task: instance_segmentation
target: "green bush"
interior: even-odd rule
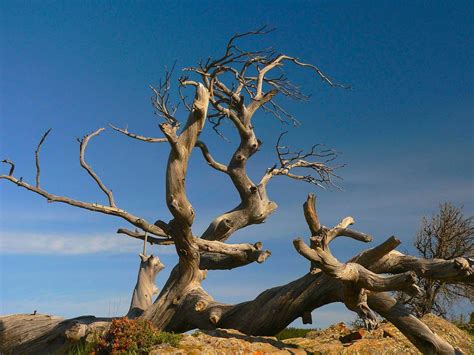
[[[288,327],[290,328],[286,328],[274,336],[279,340],[282,340],[291,338],[304,337],[308,332],[316,330],[317,329],[308,329],[298,328]]]

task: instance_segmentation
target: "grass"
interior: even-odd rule
[[[86,342],[86,341],[82,340],[81,341],[75,344],[71,347],[67,353],[69,355],[88,355],[95,352],[95,348],[96,344]]]

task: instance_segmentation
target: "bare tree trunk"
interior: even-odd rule
[[[194,211],[186,196],[185,187],[185,179],[189,157],[196,143],[198,137],[204,125],[207,113],[207,108],[209,100],[209,92],[199,83],[196,87],[196,94],[188,120],[181,134],[177,135],[177,127],[169,123],[165,123],[160,126],[171,147],[166,174],[166,199],[167,205],[174,218],[168,224],[169,234],[172,236],[179,259],[179,265],[176,271],[170,278],[155,303],[144,312],[143,318],[150,320],[160,328],[164,328],[176,311],[176,307],[180,304],[189,292],[199,285],[205,274],[199,269],[200,259],[199,249],[191,229],[194,219]]]
[[[158,293],[158,289],[155,284],[155,279],[157,275],[164,267],[158,258],[152,255],[147,256],[143,254],[139,254],[141,261],[136,285],[133,292],[131,303],[127,316],[130,318],[134,318],[140,315],[151,306],[152,302],[153,296]]]

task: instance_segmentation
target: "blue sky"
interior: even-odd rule
[[[267,36],[243,41],[242,46],[254,49],[270,46],[316,65],[338,81],[352,85],[352,90],[330,89],[309,71],[289,66],[285,72],[312,97],[308,102],[285,102],[287,108],[302,122],[301,128],[290,128],[263,114],[255,118],[256,133],[265,142],[262,151],[252,159],[248,170],[255,179],[276,162],[273,149],[278,133],[289,129],[286,143],[298,149],[320,142],[344,152],[339,161],[348,165],[341,171],[344,191],[316,189],[310,185],[281,178],[272,180],[268,193],[281,207],[264,225],[252,226],[235,234],[231,242],[254,242],[261,239],[273,254],[264,264],[210,273],[204,285],[218,301],[233,302],[248,300],[267,288],[288,282],[306,273],[308,263],[294,252],[291,242],[295,236],[308,236],[301,207],[309,191],[318,194],[320,219],[328,226],[351,214],[356,220],[355,228],[373,234],[377,243],[394,234],[404,241],[401,250],[412,252],[411,241],[423,216],[435,212],[439,203],[449,201],[464,206],[465,214],[473,214],[473,78],[473,6],[471,2],[370,1],[270,1],[96,2],[4,1],[0,3],[0,157],[15,160],[17,174],[29,182],[34,180],[34,148],[47,128],[54,128],[42,150],[42,185],[51,192],[93,202],[104,202],[104,197],[79,165],[77,138],[110,122],[150,136],[159,135],[158,121],[149,102],[149,84],[157,84],[165,69],[177,60],[176,68],[195,64],[199,59],[220,54],[229,36],[268,24],[278,30]],[[141,243],[115,234],[117,228],[127,226],[118,219],[47,202],[4,181],[0,183],[0,314],[39,311],[68,317],[86,314],[113,315],[126,313],[137,273]],[[134,142],[108,130],[92,141],[86,158],[113,191],[120,207],[151,220],[169,218],[164,201],[164,170],[168,150],[166,146]],[[228,179],[209,168],[197,154],[191,160],[188,181],[189,196],[197,212],[194,232],[202,232],[213,217],[237,204],[239,198]],[[219,161],[227,162],[238,140],[230,133],[231,143],[221,140],[209,128],[201,135]],[[338,305],[318,309],[313,316],[316,328],[354,316]],[[337,240],[332,250],[343,261],[367,246],[351,240]],[[176,259],[171,248],[153,249],[168,267],[157,279],[160,289]]]

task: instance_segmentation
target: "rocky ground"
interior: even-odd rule
[[[378,329],[369,332],[362,329],[355,330],[351,329],[342,322],[323,330],[310,332],[303,338],[295,338],[279,341],[273,337],[259,337],[247,336],[235,330],[218,330],[206,332],[199,331],[191,335],[185,335],[177,348],[173,348],[165,345],[156,347],[152,354],[269,354],[305,354],[309,353],[322,354],[420,354],[414,346],[390,323],[382,323]],[[474,354],[474,339],[468,334],[451,323],[432,315],[427,315],[422,319],[431,329],[455,347],[466,354]]]
[[[224,354],[339,354],[420,354],[417,350],[391,323],[382,322],[377,329],[369,332],[362,329],[352,329],[343,323],[336,324],[326,329],[308,332],[305,337],[288,339],[281,341],[274,337],[247,336],[235,330],[218,329],[213,331],[198,331],[193,334],[184,334],[176,347],[165,344],[153,347],[152,354],[207,354],[211,355]],[[23,344],[20,350],[12,353],[44,353],[45,346],[51,353],[67,353],[67,344],[78,344],[82,341],[93,342],[97,334],[101,334],[110,328],[110,320],[87,317],[83,317],[68,321],[48,315],[30,314],[32,315],[16,315],[0,317],[0,353],[10,354],[15,344]],[[427,315],[422,319],[432,330],[464,354],[474,354],[474,338],[451,323],[432,315]],[[31,340],[36,340],[33,344],[28,345]],[[30,331],[24,332],[25,327]],[[38,334],[45,334],[38,338]]]

